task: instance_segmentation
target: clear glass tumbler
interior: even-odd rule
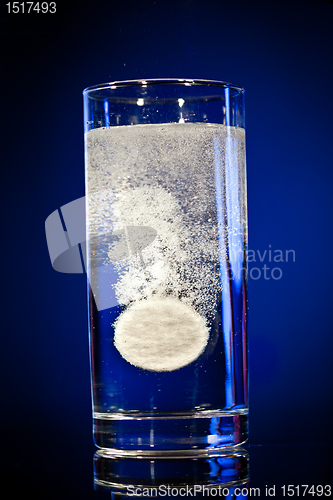
[[[244,89],[229,83],[200,80],[169,79],[113,82],[84,89],[87,255],[90,344],[94,439],[96,445],[127,456],[158,455],[197,456],[244,443],[248,436],[247,308],[247,217],[244,106]]]

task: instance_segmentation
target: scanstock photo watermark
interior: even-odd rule
[[[183,497],[188,498],[195,497],[199,498],[206,497],[216,497],[229,498],[229,495],[232,495],[232,498],[260,497],[260,488],[250,488],[242,484],[238,486],[227,486],[222,484],[214,486],[208,485],[185,485],[181,487],[162,484],[156,487],[147,487],[127,486],[127,496],[135,498],[138,497],[147,497],[152,498],[157,497],[164,497],[168,498],[173,497]]]
[[[220,498],[256,498],[260,497],[267,498],[301,497],[305,498],[331,497],[332,489],[331,485],[313,485],[309,484],[295,485],[284,485],[280,486],[274,485],[266,485],[263,487],[251,487],[243,483],[237,486],[216,485],[188,485],[181,487],[175,487],[168,485],[160,485],[157,487],[141,487],[127,486],[127,497],[147,497],[151,498],[158,497],[167,497],[165,498],[175,497]]]

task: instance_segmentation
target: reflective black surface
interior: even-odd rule
[[[249,455],[247,451],[239,447],[227,451],[216,453],[206,452],[201,455],[184,458],[180,455],[172,457],[160,456],[154,459],[141,456],[137,458],[126,458],[112,455],[100,449],[94,456],[94,478],[96,490],[107,490],[125,496],[142,496],[146,493],[152,496],[192,496],[195,492],[196,496],[204,490],[215,490],[220,486],[225,486],[227,490],[231,487],[246,484],[249,480]]]
[[[141,496],[147,498],[148,491],[143,489],[151,486],[160,487],[158,494],[160,498],[212,498],[207,489],[215,487],[215,496],[221,498],[243,498],[249,497],[271,498],[290,498],[287,494],[283,495],[283,487],[294,485],[294,498],[330,498],[328,486],[319,496],[317,486],[332,485],[333,477],[333,459],[331,446],[323,444],[295,444],[267,445],[249,444],[238,457],[227,457],[192,460],[157,461],[114,459],[96,455],[96,450],[89,435],[79,440],[57,436],[53,442],[42,442],[33,441],[32,436],[27,436],[25,441],[19,444],[7,445],[3,454],[3,463],[5,482],[12,494],[21,495],[33,493],[35,499],[87,499],[118,498],[120,491],[127,492],[118,486],[125,483],[129,497],[140,498],[133,493],[141,493]],[[314,486],[314,494],[303,495],[302,485]],[[248,495],[241,494],[235,495],[235,486],[247,489]],[[223,496],[223,487],[229,487],[230,496]],[[206,485],[204,493],[200,492],[199,485]],[[183,488],[177,497],[175,487]],[[297,497],[296,485],[301,485]],[[194,495],[193,486],[197,487]]]

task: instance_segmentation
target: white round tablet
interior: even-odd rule
[[[205,320],[189,305],[176,298],[169,297],[159,298],[155,297],[139,301],[132,305],[121,314],[115,323],[114,344],[122,356],[131,364],[146,370],[161,372],[176,370],[185,366],[194,361],[204,350],[209,337],[209,333]]]

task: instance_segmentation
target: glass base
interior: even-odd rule
[[[93,430],[96,447],[112,450],[115,455],[132,457],[139,456],[155,457],[162,456],[189,457],[202,456],[208,453],[221,450],[221,448],[237,446],[246,442],[248,437],[248,411],[243,409],[228,412],[222,411],[216,411],[202,412],[189,415],[159,415],[150,416],[139,414],[129,416],[121,414],[93,413]]]

